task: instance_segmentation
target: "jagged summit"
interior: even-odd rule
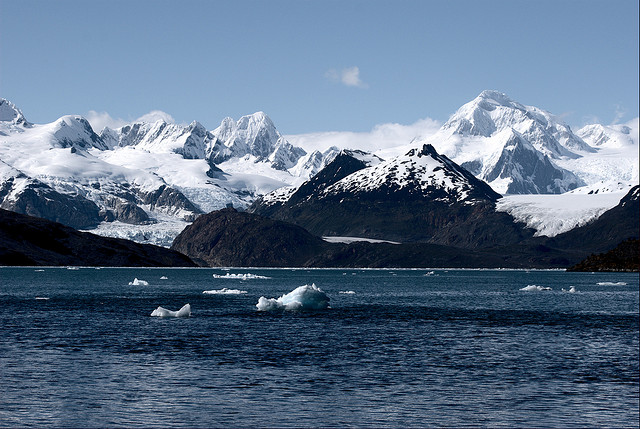
[[[20,109],[14,104],[4,98],[0,98],[0,122],[5,122],[9,123],[13,125],[21,125],[24,127],[28,127],[33,126],[26,119]]]
[[[324,190],[322,198],[332,195],[347,193],[361,196],[373,193],[379,194],[377,198],[382,197],[393,200],[402,199],[412,196],[419,196],[439,201],[445,201],[451,203],[481,199],[492,201],[497,200],[500,196],[487,185],[462,168],[445,156],[438,154],[433,145],[425,144],[419,149],[412,149],[406,154],[358,171],[346,177]]]

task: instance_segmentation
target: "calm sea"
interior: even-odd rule
[[[348,270],[0,268],[0,426],[103,427],[107,426],[148,427],[346,427],[503,426],[514,427],[639,427],[639,274],[599,274],[550,271],[448,270]],[[314,283],[330,297],[330,309],[308,312],[281,311],[262,312],[255,309],[259,297],[276,298],[302,285]],[[159,306],[175,311],[188,302],[193,310],[189,318],[156,318],[149,315]],[[261,279],[213,278],[227,273],[267,276]],[[206,290],[220,290],[224,288],[247,292],[232,294],[202,294]],[[135,278],[149,283],[129,285]]]

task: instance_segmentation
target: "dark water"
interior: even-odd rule
[[[637,274],[586,274],[551,271],[484,271],[436,270],[426,277],[427,270],[230,270],[234,273],[252,273],[272,277],[252,280],[214,279],[212,274],[226,271],[206,269],[66,269],[0,268],[0,425],[75,427],[134,426],[262,427],[379,426],[639,427],[639,287]],[[258,312],[255,305],[260,296],[277,297],[312,281],[331,297],[331,309],[313,312]],[[188,302],[193,310],[191,318],[157,318],[148,316],[159,305],[175,311]],[[240,295],[204,295],[201,291],[226,287],[248,291]],[[526,292],[518,289],[535,284],[554,290]],[[149,282],[148,286],[128,286],[135,277]],[[563,292],[573,286],[576,293]]]

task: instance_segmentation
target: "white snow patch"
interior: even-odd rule
[[[260,297],[256,306],[259,311],[290,310],[319,310],[328,308],[330,299],[323,291],[314,284],[310,285],[303,285],[293,290],[293,291],[278,298],[270,298]]]
[[[191,308],[190,304],[185,304],[182,308],[177,311],[168,310],[162,307],[159,307],[152,312],[150,316],[159,317],[191,317]]]
[[[385,240],[373,239],[362,237],[352,237],[330,236],[323,236],[322,239],[327,242],[332,243],[340,243],[349,244],[355,242],[360,242],[381,243],[400,244],[402,243],[391,241]]]

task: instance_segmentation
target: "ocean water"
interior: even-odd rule
[[[637,274],[599,274],[550,271],[456,270],[119,269],[9,268],[0,268],[0,426],[104,427],[109,426],[144,427],[422,427],[426,426],[591,427],[639,427],[639,278]],[[276,298],[304,284],[314,283],[330,297],[330,309],[311,311],[257,311],[259,297]],[[176,311],[188,302],[193,313],[187,318],[149,317],[158,306]],[[260,275],[269,278],[220,278],[227,273]],[[206,294],[202,291],[225,289],[247,292]],[[520,290],[534,284],[551,290]],[[136,278],[149,284],[128,285]]]

